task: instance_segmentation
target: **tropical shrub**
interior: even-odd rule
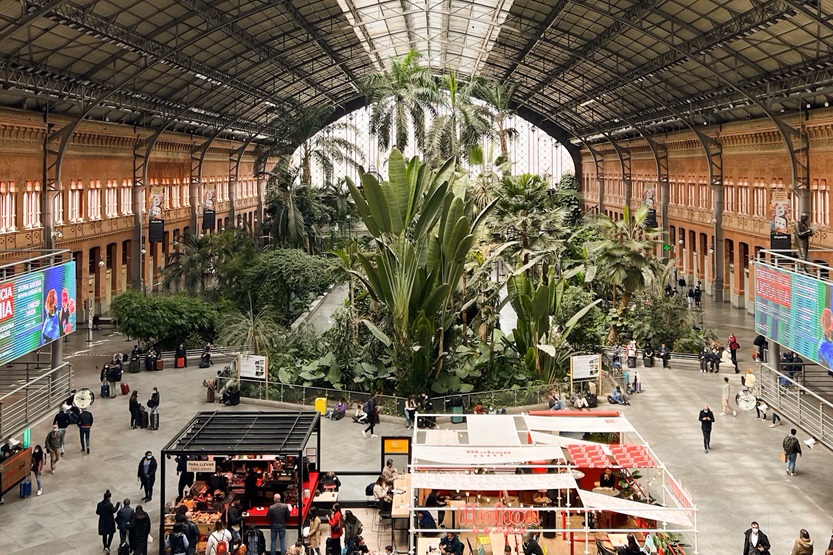
[[[140,292],[131,290],[117,296],[111,303],[111,310],[118,321],[120,330],[130,337],[150,343],[158,343],[164,349],[170,349],[189,338],[192,343],[188,347],[200,347],[205,343],[215,339],[218,314],[215,308],[200,298],[187,295],[174,295],[146,296]]]

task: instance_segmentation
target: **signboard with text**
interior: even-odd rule
[[[188,460],[186,464],[186,471],[196,473],[214,473],[216,466],[216,462],[212,460],[210,461],[201,461],[203,460],[196,461],[192,460]]]
[[[756,262],[755,277],[755,326],[756,332],[769,338],[798,354],[806,360],[811,360],[829,369],[833,369],[833,286],[807,275],[776,268]]]
[[[0,283],[0,366],[5,364],[56,340],[76,330],[76,263],[72,261],[60,265],[21,275],[9,281]]]

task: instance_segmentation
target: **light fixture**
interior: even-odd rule
[[[708,250],[709,254],[714,254],[714,246],[712,245],[710,245]]]
[[[806,109],[810,109],[811,108],[811,104],[809,103],[806,104]]]
[[[147,252],[145,248],[143,247],[141,250],[141,254],[143,255]]]
[[[825,101],[824,103],[824,107],[829,107],[829,101]]]
[[[59,239],[63,237],[63,235],[61,231],[54,231],[52,232],[51,233],[51,237],[54,238],[59,238]]]
[[[678,241],[680,245],[683,245],[684,243],[684,239],[680,238],[682,239],[678,239],[680,240]]]
[[[103,257],[104,256],[100,256],[100,259],[98,263],[98,266],[101,267],[105,266],[105,261]]]

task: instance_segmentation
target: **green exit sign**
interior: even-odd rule
[[[666,252],[671,250],[671,246],[669,244],[665,243],[663,246],[663,250],[666,251]]]

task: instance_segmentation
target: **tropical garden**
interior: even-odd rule
[[[661,232],[646,226],[647,209],[641,208],[615,221],[603,215],[585,216],[575,176],[512,174],[511,145],[517,135],[510,103],[512,86],[447,73],[437,77],[414,52],[366,79],[363,91],[370,107],[369,131],[387,155],[386,174],[364,170],[361,149],[337,132],[355,125],[343,119],[332,124],[333,106],[308,106],[289,100],[275,107],[258,152],[260,172],[267,180],[267,218],[259,229],[238,228],[200,236],[184,235],[164,268],[166,294],[151,296],[132,291],[115,298],[112,309],[126,334],[167,347],[185,339],[194,348],[209,340],[232,349],[268,355],[270,382],[407,395],[428,389],[439,394],[551,384],[567,379],[571,354],[594,352],[631,338],[695,349],[703,340],[683,299],[662,294],[673,262],[660,258]],[[327,331],[292,324],[314,298],[328,291],[344,296],[343,306],[334,313]],[[344,167],[356,168],[357,180],[338,174]]]

